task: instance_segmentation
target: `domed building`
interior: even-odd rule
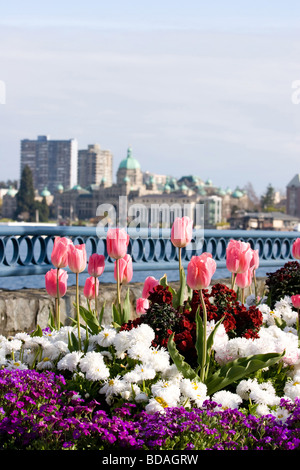
[[[133,157],[132,153],[132,149],[130,146],[127,151],[127,157],[121,161],[117,173],[117,185],[123,185],[125,181],[130,183],[131,189],[140,188],[143,184],[143,174],[138,160]]]

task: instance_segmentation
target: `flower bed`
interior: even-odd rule
[[[145,281],[142,297],[137,304],[137,319],[130,320],[128,294],[122,305],[120,291],[132,278],[131,258],[127,253],[128,236],[117,229],[108,233],[107,248],[115,259],[115,275],[117,287],[117,303],[112,307],[112,324],[102,325],[103,308],[98,308],[101,293],[99,279],[105,267],[103,256],[95,254],[88,261],[89,277],[84,290],[88,305],[73,305],[76,313],[73,326],[61,325],[59,315],[59,303],[67,288],[67,275],[63,269],[67,264],[77,275],[84,270],[87,262],[84,244],[77,248],[68,239],[55,239],[52,259],[55,269],[46,274],[46,289],[56,300],[56,308],[49,318],[49,327],[43,330],[38,326],[34,332],[16,334],[13,338],[0,337],[0,449],[40,449],[49,450],[66,449],[87,450],[132,449],[155,450],[257,450],[264,449],[285,450],[298,449],[300,445],[299,419],[300,401],[299,299],[296,290],[280,297],[272,296],[272,306],[267,296],[260,300],[255,294],[255,274],[259,261],[256,252],[245,242],[230,242],[227,249],[227,267],[232,273],[232,289],[219,284],[209,288],[216,264],[208,252],[192,258],[187,270],[187,278],[181,264],[180,250],[190,239],[190,225],[179,219],[180,242],[176,242],[172,229],[172,241],[179,251],[180,287],[177,292],[169,285],[165,276],[159,280],[148,277]],[[244,298],[244,288],[253,286],[254,294]],[[91,299],[95,299],[95,308],[91,308]]]

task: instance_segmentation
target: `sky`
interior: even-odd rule
[[[225,189],[243,188],[250,182],[258,195],[263,194],[269,184],[284,193],[286,186],[296,173],[300,173],[300,98],[295,96],[300,84],[300,3],[295,1],[191,0],[107,0],[13,1],[0,0],[0,180],[20,178],[20,141],[25,138],[36,139],[38,135],[49,135],[51,139],[77,139],[79,150],[95,143],[112,151],[114,159],[114,177],[121,159],[125,158],[129,145],[144,171],[174,176],[195,175]]]

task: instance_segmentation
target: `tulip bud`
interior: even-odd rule
[[[216,269],[216,263],[211,254],[209,253],[203,253],[199,256],[193,256],[190,261],[187,268],[187,283],[190,288],[194,290],[198,290],[206,288],[210,285],[211,279]]]
[[[95,288],[96,290],[96,296],[98,296],[99,290],[99,279],[92,276],[86,279],[83,291],[84,296],[88,299],[94,299],[95,297]]]
[[[193,232],[193,222],[189,217],[185,216],[181,218],[177,217],[174,221],[171,231],[171,240],[174,246],[178,248],[186,247],[190,242],[192,238]]]
[[[244,272],[248,270],[250,266],[250,264],[252,257],[252,250],[249,243],[247,243],[237,240],[230,240],[227,246],[226,251],[226,263],[227,269],[231,272],[236,274]]]
[[[85,244],[82,244],[78,245],[72,245],[69,247],[68,256],[68,264],[71,271],[75,273],[79,273],[85,270],[87,262],[87,260]]]
[[[149,276],[145,279],[144,284],[144,285],[142,293],[142,298],[148,298],[150,293],[152,292],[153,288],[159,284],[159,281],[153,277],[151,276]]]
[[[53,265],[57,268],[62,268],[67,266],[68,264],[68,249],[71,244],[72,246],[72,241],[69,239],[65,237],[55,237],[53,248],[51,255],[51,261]]]
[[[295,242],[293,243],[292,250],[292,254],[295,259],[300,259],[300,238],[297,238]]]
[[[146,313],[146,311],[149,307],[149,300],[145,298],[138,298],[136,301],[136,313],[138,314],[142,314]]]
[[[115,263],[119,263],[119,280],[121,284],[125,284],[130,282],[133,276],[132,257],[128,254],[122,258],[115,261],[114,273],[114,277],[116,281],[117,279],[117,264]]]
[[[104,270],[105,266],[105,259],[104,255],[100,255],[96,253],[94,253],[89,257],[88,268],[88,272],[90,276],[97,277],[101,276]]]
[[[45,285],[47,293],[51,296],[57,298],[57,269],[51,269],[46,273],[45,278]],[[67,283],[68,275],[66,271],[60,268],[59,273],[59,278],[58,282],[59,292],[60,297],[62,297],[66,294],[67,288]]]
[[[117,229],[109,229],[107,233],[106,244],[108,254],[111,258],[118,259],[122,258],[126,255],[129,242],[129,237],[125,230],[116,228]]]
[[[249,287],[251,285],[253,277],[253,268],[254,267],[250,268],[246,271],[242,273],[238,273],[236,277],[236,284],[239,288],[243,289]]]

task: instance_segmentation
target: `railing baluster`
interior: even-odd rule
[[[76,243],[88,243],[88,254],[97,253],[105,255],[107,262],[106,270],[112,271],[114,266],[113,261],[108,257],[106,249],[106,230],[102,227],[92,227],[6,226],[1,226],[0,231],[0,276],[31,275],[45,273],[51,266],[51,252],[55,236],[62,236],[69,237]],[[195,243],[183,250],[182,255],[183,266],[187,265],[191,257],[204,251],[210,251],[216,260],[218,269],[226,267],[226,246],[231,238],[248,241],[253,249],[259,249],[261,267],[279,267],[293,259],[291,251],[292,245],[297,237],[297,232],[253,231],[225,230],[201,230],[194,232],[194,239]],[[177,251],[170,242],[170,229],[129,229],[130,241],[129,253],[133,256],[134,269],[138,271],[163,270],[170,270],[177,269],[178,263],[178,255]]]

